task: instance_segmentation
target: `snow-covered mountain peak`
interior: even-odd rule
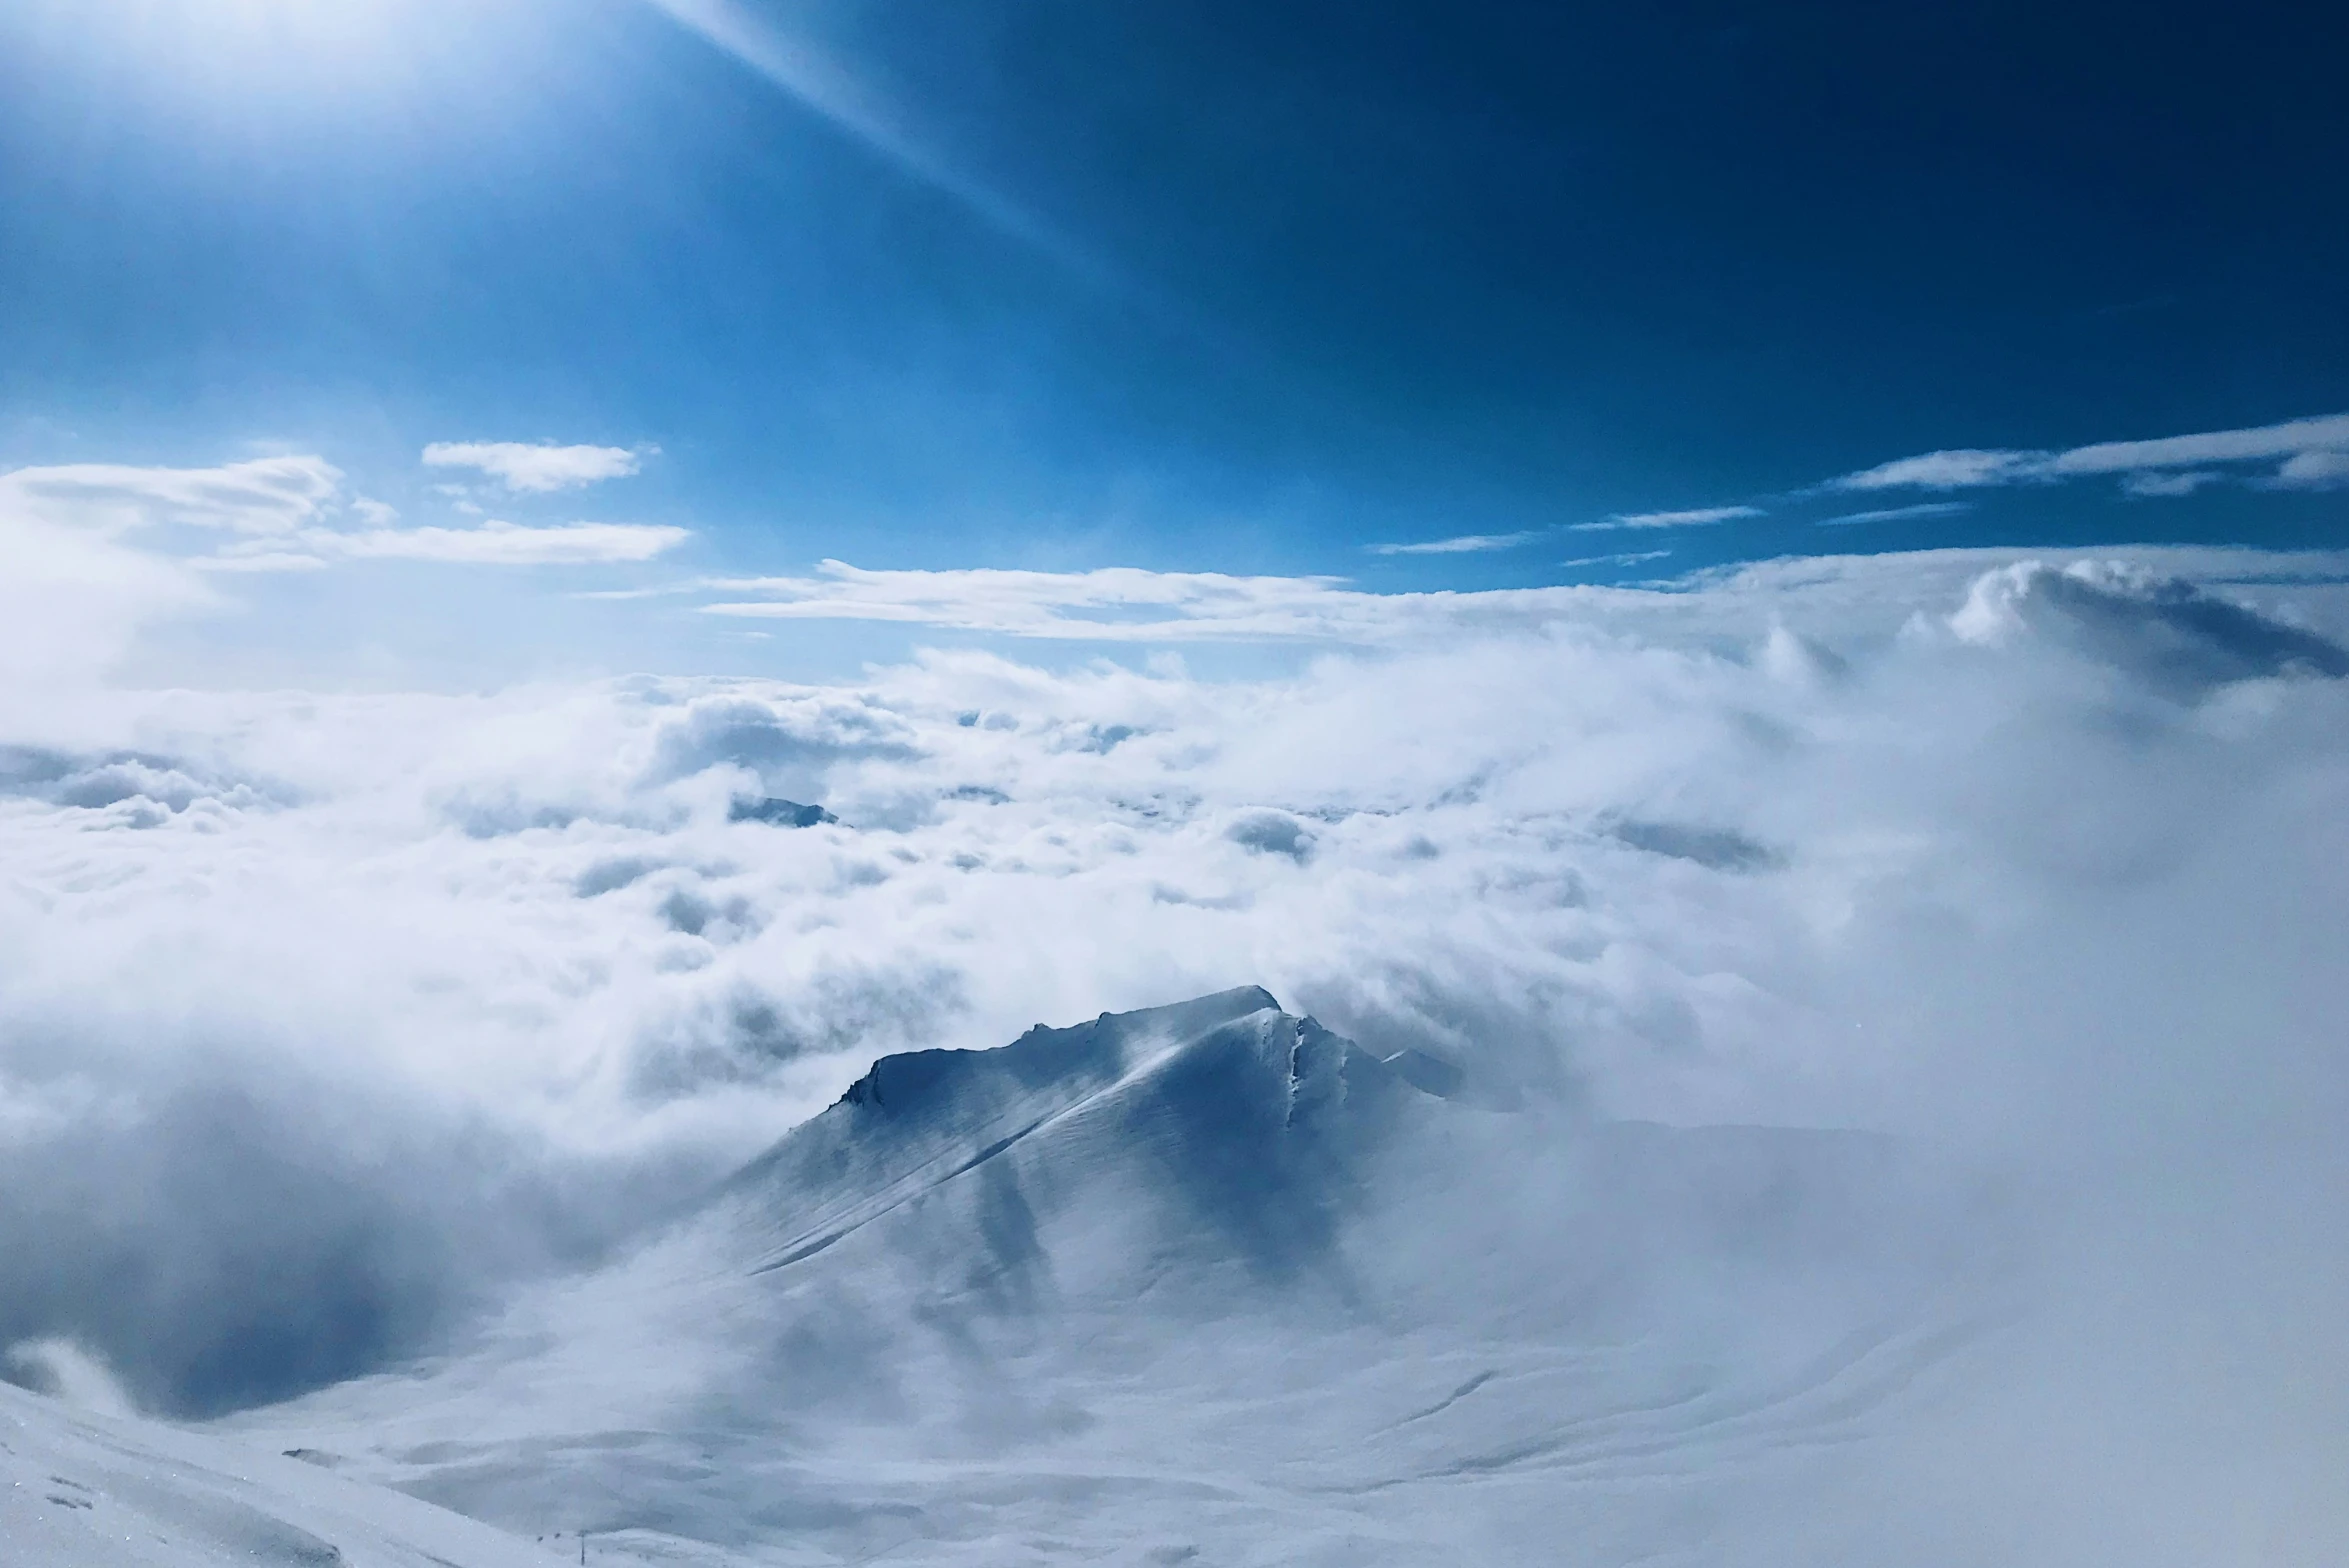
[[[1008,1155],[1046,1184],[1144,1167],[1170,1183],[1273,1194],[1356,1139],[1371,1137],[1379,1108],[1395,1098],[1425,1095],[1389,1066],[1310,1019],[1289,1015],[1264,989],[1246,986],[1180,1004],[1117,1014],[1059,1030],[1039,1025],[1007,1046],[982,1051],[934,1050],[883,1057],[830,1108],[793,1131],[739,1176],[733,1186],[761,1237],[754,1272],[787,1267]]]
[[[1482,1101],[1430,1059],[1382,1059],[1248,988],[1023,1036],[1000,1049],[888,1056],[737,1176],[708,1208],[623,1260],[525,1294],[447,1361],[334,1388],[238,1423],[526,1536],[584,1530],[613,1560],[660,1564],[1099,1561],[1547,1562],[1565,1520],[1610,1517],[1625,1483],[1681,1488],[1724,1474],[1771,1476],[1902,1421],[1898,1408],[1973,1343],[1981,1295],[1967,1189],[1916,1179],[1908,1156],[1885,1138],[1825,1130],[1661,1127]],[[1331,1543],[1318,1558],[1287,1549],[1301,1535]]]
[[[1005,1091],[1046,1094],[1098,1088],[1153,1058],[1226,1026],[1270,1015],[1286,1018],[1274,996],[1251,985],[1176,1004],[1120,1014],[1106,1013],[1088,1023],[1056,1029],[1040,1023],[1009,1045],[985,1050],[927,1050],[883,1057],[842,1096],[842,1104],[884,1110],[894,1120],[994,1101]]]

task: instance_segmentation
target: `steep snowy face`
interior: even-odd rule
[[[830,1109],[796,1130],[736,1179],[734,1200],[760,1246],[753,1273],[790,1268],[905,1206],[1024,1182],[1056,1193],[1087,1180],[1107,1182],[1139,1159],[1193,1203],[1195,1222],[1268,1265],[1284,1231],[1296,1242],[1352,1176],[1350,1165],[1381,1135],[1399,1097],[1423,1097],[1385,1064],[1310,1021],[1283,1014],[1268,992],[1251,987],[1057,1030],[1041,1026],[997,1051],[922,1051],[883,1058]]]
[[[703,1211],[619,1266],[522,1297],[484,1341],[439,1366],[328,1390],[243,1423],[525,1534],[587,1526],[609,1551],[662,1561],[702,1552],[787,1561],[1047,1562],[1063,1555],[1170,1561],[1544,1561],[1558,1533],[1611,1518],[1610,1490],[1633,1476],[1689,1490],[1693,1509],[1743,1509],[1758,1472],[1780,1487],[1818,1479],[1811,1458],[1862,1438],[1963,1354],[1992,1300],[1984,1230],[1919,1162],[1877,1137],[1747,1128],[1679,1130],[1484,1103],[1444,1063],[1380,1059],[1250,988],[1025,1036],[1000,1050],[892,1055],[726,1185]]]
[[[1387,1062],[1249,988],[1057,1030],[1040,1027],[1000,1050],[919,1052],[883,1058],[833,1105],[743,1171],[704,1223],[748,1273],[790,1290],[829,1249],[848,1243],[862,1260],[920,1255],[927,1274],[907,1284],[947,1312],[957,1281],[1026,1280],[1025,1299],[1113,1306],[1146,1289],[1162,1311],[1201,1303],[1285,1311],[1319,1288],[1354,1309],[1374,1303],[1394,1321],[1469,1322],[1498,1314],[1558,1331],[1635,1311],[1659,1269],[1805,1278],[1857,1265],[1912,1275],[1947,1237],[1912,1228],[1915,1163],[1880,1137],[1749,1128],[1678,1130],[1480,1103],[1459,1070],[1416,1052]]]

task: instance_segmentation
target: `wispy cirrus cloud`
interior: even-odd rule
[[[0,512],[29,560],[36,531],[47,559],[71,554],[87,570],[99,549],[115,573],[152,578],[158,573],[253,574],[318,571],[338,562],[397,560],[497,567],[643,562],[689,539],[690,531],[673,525],[591,522],[531,525],[495,520],[467,527],[400,527],[397,510],[379,501],[347,495],[342,471],[318,456],[291,454],[200,468],[82,465],[27,468],[0,475]],[[637,454],[597,448],[517,448],[525,456],[508,465],[518,488],[556,489],[559,477],[635,462]],[[195,554],[168,553],[126,536],[166,526],[191,527],[232,535],[218,548]],[[192,578],[170,599],[191,604],[205,597]]]
[[[1370,553],[1385,556],[1410,555],[1439,555],[1499,551],[1517,547],[1543,537],[1538,529],[1494,535],[1464,535],[1428,541],[1374,544],[1365,547]]]
[[[1564,567],[1571,568],[1593,566],[1624,566],[1640,564],[1670,557],[1674,552],[1668,548],[1647,551],[1627,552],[1571,559],[1559,563]]]
[[[1957,515],[1972,509],[1972,503],[1959,501],[1938,501],[1852,512],[1817,520],[1819,526],[1840,526]]]
[[[1652,529],[1710,525],[1766,515],[1763,509],[1749,505],[1731,505],[1702,508],[1622,514],[1616,514],[1604,520],[1568,525],[1572,531],[1608,531],[1628,529]]]
[[[993,569],[871,570],[828,559],[810,576],[709,580],[695,586],[728,597],[698,606],[703,615],[766,621],[864,621],[979,635],[1056,641],[1164,645],[1191,642],[1316,642],[1363,647],[1405,646],[1569,624],[1647,627],[1677,621],[1698,601],[1689,595],[1594,584],[1562,584],[1536,588],[1392,593],[1367,592],[1338,577],[1259,577],[1122,568],[1065,573]],[[1753,607],[1754,627],[1767,631],[1769,601],[1793,587],[1821,599],[1834,596],[1856,617],[1881,610],[1884,562],[1870,556],[1815,556],[1709,569],[1676,579],[1676,586],[1703,590],[1714,615],[1740,604]],[[2346,572],[2340,554],[2296,556],[2252,552],[2139,550],[2146,563],[2215,580],[2235,571],[2330,576]],[[2079,551],[1950,550],[1901,558],[1901,573],[1944,572],[1950,592],[1986,569],[2032,558],[2061,564],[2082,558]],[[1590,557],[1567,565],[1626,565],[1663,557],[1662,551]]]
[[[321,531],[304,537],[322,551],[353,559],[398,560],[476,565],[515,566],[643,562],[664,553],[690,538],[690,531],[677,526],[583,522],[533,527],[494,520],[472,527],[379,528],[339,533]]]
[[[427,467],[473,469],[499,481],[510,492],[546,493],[585,486],[638,473],[644,456],[657,453],[658,448],[635,449],[590,445],[570,445],[505,442],[441,442],[427,445],[421,457]]]
[[[2222,474],[2209,470],[2196,469],[2171,472],[2157,471],[2141,471],[2124,475],[2120,482],[2125,495],[2142,498],[2170,497],[2189,494],[2222,478]]]
[[[827,559],[813,576],[714,581],[707,588],[746,596],[700,606],[702,614],[749,619],[870,621],[1014,638],[1149,644],[1196,642],[1320,642],[1358,646],[1378,646],[1537,625],[1607,614],[1623,591],[1588,584],[1478,591],[1370,593],[1338,577],[1249,577],[1220,573],[1114,568],[1064,573],[994,569],[870,570]]]
[[[2331,488],[2349,484],[2349,443],[2342,448],[2306,450],[2296,453],[2281,466],[2275,477],[2275,483],[2284,488]]]
[[[1336,577],[1248,577],[1212,572],[1159,572],[1131,567],[1062,573],[981,568],[930,571],[865,569],[826,559],[812,576],[723,580],[711,586],[759,596],[703,605],[704,614],[746,618],[884,621],[1028,637],[1115,641],[1303,636],[1326,631],[1376,604],[1420,596],[1361,594]]]
[[[56,524],[116,532],[163,523],[217,529],[250,536],[286,535],[312,523],[340,504],[343,473],[317,456],[293,455],[253,459],[205,468],[152,467],[120,464],[82,464],[23,468],[0,476],[0,504],[35,513]]]
[[[2079,477],[2119,476],[2130,493],[2143,496],[2184,494],[2216,478],[2210,466],[2281,461],[2261,482],[2274,488],[2322,488],[2349,482],[2349,413],[2297,419],[2270,425],[2141,440],[2102,442],[2064,450],[1953,448],[1894,460],[1829,481],[1829,490],[1860,491],[1911,488],[1944,490],[2058,482]]]
[[[323,570],[337,561],[398,561],[496,567],[638,563],[651,560],[691,538],[690,531],[676,526],[583,522],[538,526],[492,520],[475,526],[371,527],[345,531],[323,528],[306,530],[293,541],[259,541],[188,562],[204,572],[267,573]]]

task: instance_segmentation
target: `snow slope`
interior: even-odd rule
[[[433,1365],[333,1388],[237,1423],[527,1536],[586,1528],[608,1561],[1348,1563],[1554,1562],[1570,1536],[1582,1561],[1724,1561],[1724,1539],[1782,1546],[1788,1501],[1849,1484],[1839,1456],[1932,1393],[1983,1328],[1985,1262],[1980,1221],[1884,1140],[1846,1133],[1611,1124],[1480,1096],[1433,1059],[1380,1060],[1250,989],[1025,1037],[1001,1050],[892,1056],[727,1185],[700,1214],[616,1267],[523,1296],[481,1340]]]
[[[538,1546],[400,1494],[255,1445],[124,1417],[100,1416],[0,1383],[0,1562],[20,1568],[338,1568],[545,1568],[559,1560]]]

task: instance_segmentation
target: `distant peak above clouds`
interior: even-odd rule
[[[634,449],[590,445],[502,442],[435,442],[424,448],[421,459],[427,467],[470,468],[498,481],[509,491],[543,493],[581,487],[638,473],[644,456],[658,454],[657,446]]]
[[[2077,561],[2060,568],[2041,561],[2025,561],[1985,573],[1970,587],[1965,602],[1947,622],[1961,642],[1997,648],[2034,636],[2129,672],[2156,689],[2192,699],[2233,681],[2291,675],[2334,677],[2349,675],[2349,650],[2321,635],[2225,599],[2187,581],[2159,575],[2124,561]]]

